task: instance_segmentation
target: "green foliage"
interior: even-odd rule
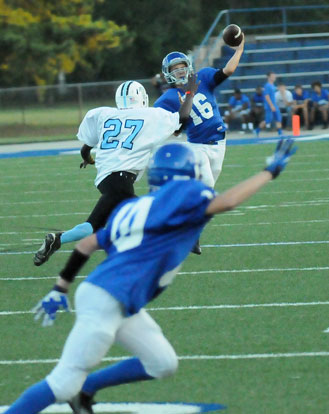
[[[127,27],[118,25],[112,21],[101,19],[93,20],[95,1],[69,0],[59,0],[55,2],[46,0],[34,1],[17,0],[10,3],[4,0],[0,0],[0,28],[1,32],[0,41],[0,82],[5,86],[13,85],[50,84],[55,82],[60,72],[67,74],[73,73],[77,66],[91,77],[102,63],[103,51],[118,47],[127,33]]]

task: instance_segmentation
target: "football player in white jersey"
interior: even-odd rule
[[[174,350],[158,325],[144,309],[147,304],[163,292],[171,283],[205,226],[214,215],[233,209],[279,175],[295,151],[292,140],[282,140],[264,170],[219,195],[200,181],[195,157],[191,149],[182,144],[167,144],[160,148],[154,156],[148,174],[149,182],[152,191],[143,197],[127,200],[119,206],[111,215],[105,227],[79,242],[59,276],[55,286],[38,304],[35,309],[37,319],[43,317],[43,326],[52,325],[58,309],[68,309],[67,290],[77,274],[93,252],[100,248],[106,251],[107,257],[79,286],[75,295],[76,322],[67,339],[59,362],[47,377],[26,390],[18,400],[12,404],[4,414],[36,414],[56,401],[68,401],[75,414],[93,414],[92,397],[98,391],[106,387],[146,380],[158,379],[174,374],[178,366],[178,359]],[[134,356],[94,372],[93,368],[101,362],[113,343],[118,343]]]
[[[95,184],[102,195],[86,221],[65,232],[51,233],[47,234],[43,243],[34,256],[34,265],[39,266],[46,262],[53,253],[60,248],[62,244],[79,240],[91,234],[104,226],[111,211],[123,200],[135,196],[133,185],[137,176],[143,172],[147,166],[151,155],[155,148],[167,139],[188,120],[193,102],[193,97],[198,87],[196,75],[190,75],[186,89],[187,98],[178,111],[173,113],[161,108],[148,108],[148,96],[144,88],[140,83],[133,81],[127,81],[118,86],[115,97],[117,108],[107,107],[100,107],[89,111],[84,118],[79,128],[77,138],[84,143],[81,149],[82,162],[80,168],[85,167],[89,164],[96,164],[97,173]],[[96,148],[95,162],[90,154],[91,148]]]

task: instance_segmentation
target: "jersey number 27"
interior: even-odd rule
[[[108,129],[104,133],[102,142],[100,148],[105,150],[110,149],[114,149],[118,147],[119,143],[119,139],[109,139],[118,137],[121,133],[126,139],[121,143],[121,147],[130,150],[133,148],[133,141],[136,137],[142,128],[145,120],[136,119],[138,120],[127,119],[125,122],[124,127],[122,127],[122,121],[119,119],[108,119],[104,124],[104,128]],[[128,129],[128,135],[121,129]]]

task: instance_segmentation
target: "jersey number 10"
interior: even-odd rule
[[[128,135],[122,131],[122,121],[118,119],[108,119],[104,124],[104,128],[108,129],[104,133],[102,142],[100,148],[105,150],[110,149],[114,149],[118,147],[119,143],[118,139],[109,139],[118,137],[121,133],[126,139],[121,143],[121,147],[130,150],[133,148],[133,141],[136,137],[142,128],[145,120],[136,120],[128,119],[125,121],[124,128],[130,130],[130,134]]]

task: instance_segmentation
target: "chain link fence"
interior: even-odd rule
[[[26,139],[31,142],[43,139],[67,139],[74,138],[80,122],[87,111],[93,108],[101,106],[115,106],[115,93],[116,89],[122,81],[76,84],[66,84],[54,86],[27,87],[0,89],[0,143],[8,143]],[[143,84],[149,94],[150,106],[160,93],[150,79],[137,80]]]

